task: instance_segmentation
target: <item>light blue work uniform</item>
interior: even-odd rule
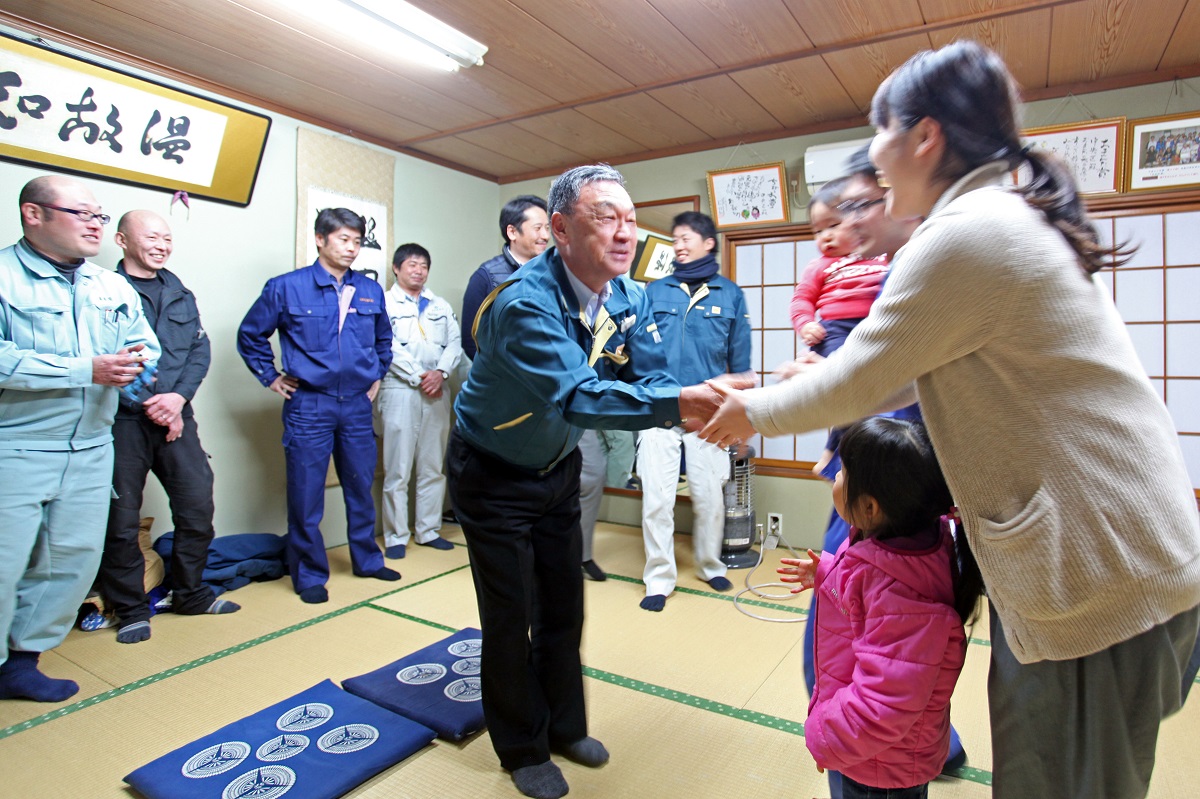
[[[139,296],[123,277],[86,261],[77,269],[73,284],[23,240],[0,251],[0,476],[0,630],[6,634],[0,649],[2,663],[10,650],[42,652],[57,646],[67,633],[96,574],[104,542],[113,475],[112,426],[118,402],[118,389],[92,384],[92,358],[143,343],[146,362],[157,362],[160,352],[157,338],[143,315]]]

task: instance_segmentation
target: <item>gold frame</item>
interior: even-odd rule
[[[671,260],[674,261],[673,240],[652,234],[648,234],[641,245],[641,249],[638,259],[631,276],[633,280],[644,283],[668,276],[664,274],[650,275],[650,268],[656,259],[656,254],[664,247],[671,252]]]
[[[1143,152],[1143,148],[1136,146],[1139,135],[1139,129],[1167,122],[1188,121],[1191,125],[1180,125],[1174,127],[1193,127],[1200,128],[1200,112],[1192,112],[1151,117],[1132,120],[1127,123],[1126,146],[1126,159],[1127,165],[1124,191],[1130,193],[1139,193],[1172,190],[1184,190],[1200,187],[1200,155],[1195,163],[1183,165],[1171,165],[1167,167],[1190,167],[1188,177],[1184,179],[1175,178],[1174,182],[1160,183],[1153,186],[1134,187],[1134,183],[1144,167],[1139,168],[1134,160],[1139,152]],[[1155,131],[1146,130],[1142,135],[1149,135]]]
[[[1112,157],[1113,178],[1112,188],[1090,191],[1079,190],[1080,196],[1102,196],[1118,194],[1124,190],[1126,177],[1126,140],[1127,134],[1126,117],[1116,117],[1036,127],[1021,131],[1020,135],[1023,142],[1027,139],[1058,134],[1069,134],[1098,129],[1116,128],[1116,144]],[[1064,158],[1068,165],[1074,166],[1069,160]],[[1081,177],[1076,173],[1077,180]]]
[[[706,174],[710,207],[714,221],[718,230],[737,229],[751,227],[788,224],[790,220],[790,210],[788,197],[786,168],[783,161],[770,163],[708,171]],[[764,214],[758,217],[751,218],[756,205],[751,208],[743,208],[740,214],[746,221],[731,221],[729,217],[722,215],[721,208],[726,195],[718,196],[715,178],[719,176],[751,175],[755,173],[764,173],[773,175],[777,179],[778,195],[766,195],[778,204],[779,215],[769,217]]]
[[[249,205],[271,125],[271,117],[170,87],[43,46],[30,43],[6,34],[0,34],[0,50],[58,68],[105,80],[224,117],[226,122],[212,183],[208,186],[169,179],[144,172],[94,162],[6,143],[0,130],[0,159],[27,164],[143,187],[173,192],[184,191],[190,196],[240,206]],[[10,104],[16,90],[9,88]]]

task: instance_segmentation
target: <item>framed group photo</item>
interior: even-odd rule
[[[1130,168],[1125,190],[1131,192],[1150,191],[1168,189],[1188,189],[1200,186],[1200,112],[1188,113],[1139,119],[1130,121],[1126,159]]]

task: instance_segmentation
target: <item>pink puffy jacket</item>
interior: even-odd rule
[[[822,556],[815,579],[818,602],[815,638],[816,681],[805,726],[805,741],[818,766],[840,772],[865,785],[882,788],[905,788],[928,782],[941,772],[949,746],[950,699],[965,658],[964,628],[954,608],[951,569],[954,542],[945,525],[935,545],[913,550],[914,539],[864,540],[856,528],[835,555]]]

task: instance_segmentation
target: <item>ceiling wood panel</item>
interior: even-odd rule
[[[504,155],[457,137],[448,137],[424,142],[417,149],[451,161],[460,162],[485,173],[496,176],[504,174],[529,170],[534,165],[508,155]]]
[[[1046,9],[1010,17],[1002,21],[996,20],[932,32],[929,37],[933,47],[939,48],[960,39],[974,39],[996,50],[1003,58],[1020,86],[1032,88],[1043,88],[1046,83],[1052,12]]]
[[[650,4],[710,59],[721,66],[738,65],[759,58],[808,49],[812,46],[803,30],[781,0],[649,0]]]
[[[1155,0],[1153,13],[1147,13],[1147,4],[1134,0],[1088,0],[1080,3],[1056,8],[1053,13],[1051,48],[1048,76],[1050,84],[1095,80],[1123,73],[1134,73],[1157,69],[1176,22],[1182,14],[1185,0]]]
[[[665,149],[710,139],[703,131],[650,96],[645,93],[579,107],[580,113],[599,123],[620,131],[646,149]]]
[[[728,75],[711,78],[652,91],[651,95],[665,106],[685,118],[712,138],[716,138],[782,128],[781,124]]]
[[[981,14],[998,9],[1015,9],[1028,8],[1032,0],[917,0],[923,18],[928,23],[935,23],[962,18],[965,13]]]
[[[643,149],[633,140],[602,124],[596,122],[576,110],[564,110],[513,123],[519,127],[581,154],[588,161],[600,160],[609,155],[626,155]]]
[[[869,110],[870,104],[876,90],[883,79],[915,53],[930,48],[932,44],[929,35],[921,34],[886,41],[828,54],[823,57],[832,72],[846,92],[852,97],[855,104],[864,114]]]
[[[475,131],[471,131],[459,134],[458,138],[503,155],[510,155],[515,159],[536,164],[547,164],[554,166],[579,163],[585,160],[582,154],[511,124],[502,124]]]
[[[1191,65],[1200,61],[1200,0],[1188,0],[1157,68],[1171,68]]]
[[[730,77],[749,94],[780,123],[786,128],[798,128],[814,122],[857,115],[862,111],[846,92],[821,57],[810,58],[739,72]]]
[[[872,0],[784,0],[794,17],[798,21],[812,43],[818,47],[835,43],[856,40],[909,27],[921,26],[926,21],[923,17],[917,0],[890,0],[883,2]]]
[[[532,16],[539,19],[562,36],[571,38],[584,51],[633,84],[652,82],[668,75],[687,75],[716,65],[645,0],[624,0],[620,3],[601,0],[508,0]],[[587,31],[587,36],[578,36],[579,31]]]
[[[415,4],[490,46],[483,65],[451,74],[425,69],[370,46],[382,37],[337,34],[302,16],[285,0],[3,0],[0,22],[160,75],[284,113],[478,175],[508,181],[548,175],[569,164],[607,159],[619,163],[859,125],[880,80],[915,52],[963,37],[976,38],[1000,51],[1029,97],[1041,99],[1200,75],[1200,0],[691,0],[414,0]]]
[[[535,17],[505,0],[491,0],[481,3],[465,3],[452,0],[409,0],[416,6],[489,46],[484,68],[492,67],[560,102],[631,87],[632,83],[586,53],[568,38],[560,35]]]

